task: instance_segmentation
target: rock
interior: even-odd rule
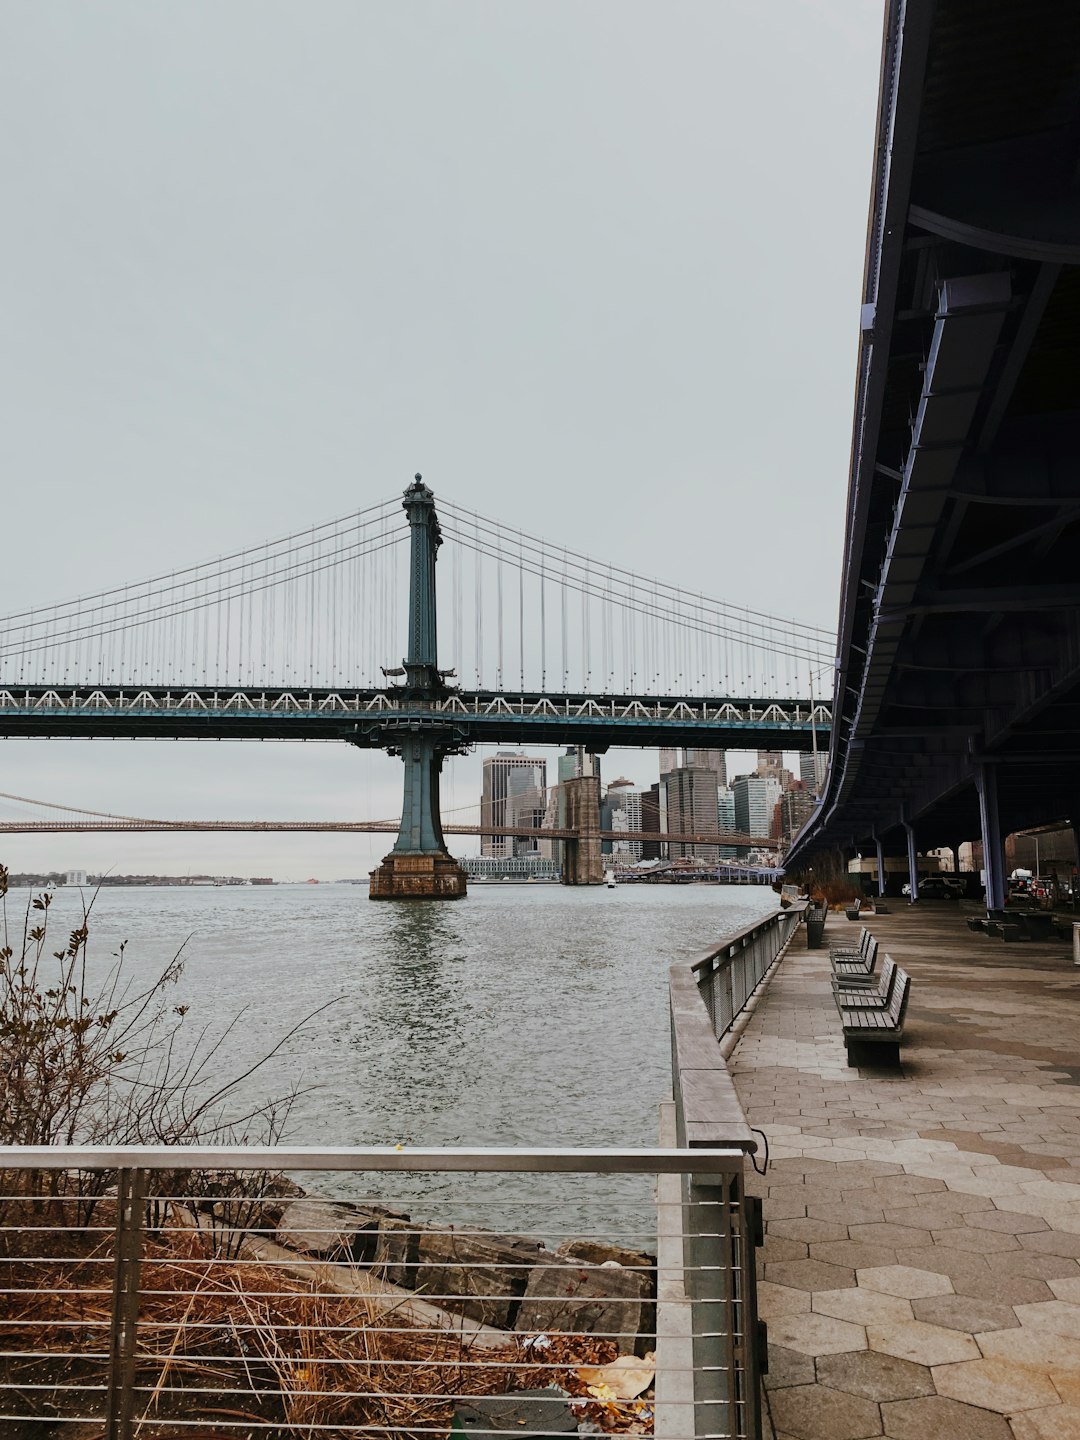
[[[388,1282],[406,1289],[411,1289],[415,1286],[420,1236],[418,1232],[426,1228],[411,1221],[408,1215],[387,1211],[380,1218],[373,1264],[376,1273]]]
[[[494,1433],[505,1432],[524,1434],[530,1438],[575,1433],[579,1430],[578,1421],[568,1406],[568,1397],[559,1389],[551,1387],[541,1390],[527,1390],[501,1396],[474,1397],[458,1404],[451,1427],[450,1436],[487,1437]]]
[[[415,1288],[419,1296],[442,1308],[461,1313],[482,1323],[504,1329],[512,1329],[540,1247],[535,1243],[516,1237],[485,1233],[457,1232],[451,1228],[431,1227],[420,1233]]]
[[[609,1245],[591,1240],[572,1240],[558,1247],[557,1254],[562,1255],[596,1265],[608,1264],[613,1262],[623,1267],[656,1269],[656,1257],[646,1252],[638,1252],[619,1246]]]
[[[276,1230],[276,1240],[289,1248],[325,1259],[370,1264],[375,1257],[381,1218],[376,1209],[325,1201],[309,1196],[286,1205]]]
[[[531,1272],[514,1327],[519,1331],[540,1332],[559,1331],[588,1334],[605,1333],[622,1340],[621,1348],[629,1352],[639,1344],[652,1348],[655,1314],[653,1299],[653,1274],[638,1267],[587,1264],[550,1251],[541,1251]]]

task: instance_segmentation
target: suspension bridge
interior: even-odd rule
[[[465,877],[446,849],[439,803],[439,775],[444,759],[480,744],[577,746],[582,757],[617,746],[806,751],[828,743],[832,706],[813,699],[813,674],[832,669],[832,632],[707,597],[580,554],[444,502],[438,515],[433,494],[418,475],[401,500],[390,499],[331,522],[179,571],[9,616],[0,625],[0,736],[29,738],[325,740],[387,751],[404,761],[404,802],[399,822],[113,820],[124,829],[390,830],[398,841],[372,880],[372,897],[454,897],[465,893]],[[568,883],[595,883],[600,877],[599,781],[583,758],[579,775],[567,782],[567,822],[551,837],[564,839]],[[450,583],[438,615],[435,559],[446,542]],[[105,827],[109,816],[50,823],[68,829]],[[709,832],[710,843],[762,843],[745,837]],[[518,834],[485,827],[445,827],[449,833]],[[401,664],[387,663],[399,652],[404,625],[407,651]],[[440,669],[439,646],[455,663]]]

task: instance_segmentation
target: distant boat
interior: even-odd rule
[[[616,888],[616,879],[614,871],[609,869],[604,873],[604,882],[607,888],[612,889]]]

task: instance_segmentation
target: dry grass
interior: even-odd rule
[[[553,1333],[539,1350],[525,1337],[510,1337],[505,1348],[489,1349],[467,1333],[425,1330],[398,1311],[381,1309],[363,1295],[329,1291],[279,1265],[215,1260],[208,1254],[205,1237],[192,1233],[146,1238],[142,1266],[137,1365],[146,1440],[168,1434],[170,1419],[236,1425],[221,1434],[245,1434],[244,1423],[271,1427],[251,1432],[283,1439],[311,1435],[310,1425],[370,1426],[403,1437],[447,1434],[458,1397],[490,1395],[555,1385],[580,1398],[580,1413],[612,1431],[645,1431],[649,1403],[613,1404],[591,1396],[576,1367],[609,1363],[619,1353],[615,1342]],[[15,1362],[0,1383],[90,1386],[105,1379],[112,1271],[110,1235],[79,1247],[76,1232],[52,1230],[39,1208],[36,1224],[21,1232],[24,1242],[60,1240],[48,1263],[30,1263],[27,1250],[0,1263],[0,1285],[10,1293],[0,1325],[0,1348],[58,1357]],[[37,1392],[42,1414],[72,1412],[63,1392]]]

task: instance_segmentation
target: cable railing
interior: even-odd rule
[[[743,1146],[738,1144],[702,1149],[293,1149],[125,1147],[0,1148],[0,1430],[48,1423],[50,1436],[199,1437],[489,1436],[511,1428],[525,1436],[579,1430],[747,1440],[757,1434],[751,1291],[754,1259],[742,1188]],[[393,1191],[413,1178],[452,1174],[466,1186],[455,1190],[452,1213],[422,1218]],[[609,1175],[659,1177],[660,1198],[621,1207],[616,1221],[589,1183]],[[529,1192],[538,1175],[562,1177],[566,1206]]]

